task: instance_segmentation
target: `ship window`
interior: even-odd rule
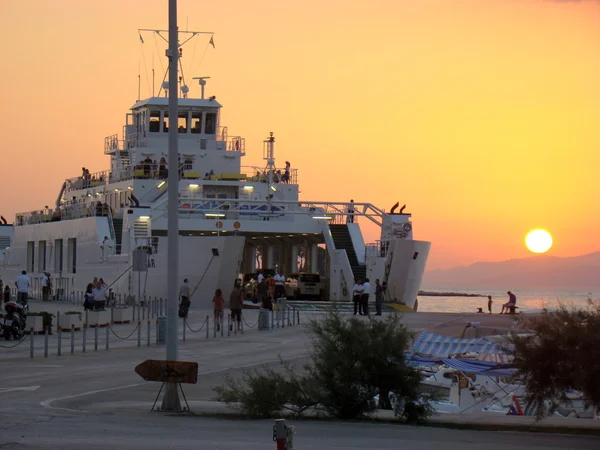
[[[38,268],[40,272],[46,270],[46,242],[45,240],[41,240],[40,242],[39,240],[38,261]]]
[[[150,115],[149,130],[151,132],[159,132],[160,130],[160,111],[150,111]]]
[[[30,272],[34,272],[34,266],[35,246],[35,242],[33,241],[28,241],[27,244],[27,271]]]
[[[186,112],[179,112],[178,115],[178,132],[181,133],[187,133],[188,127],[188,113]]]
[[[54,243],[54,272],[61,273],[63,269],[63,239],[56,239]]]
[[[192,112],[191,127],[191,133],[196,134],[200,134],[201,132],[202,118],[202,112]]]
[[[205,133],[208,134],[215,134],[216,130],[216,113],[207,113],[206,116],[206,124]]]
[[[163,119],[163,132],[168,132],[169,128],[169,114],[168,112],[164,112]]]
[[[77,255],[77,245],[76,238],[68,238],[68,263],[67,265],[69,273],[76,273]]]

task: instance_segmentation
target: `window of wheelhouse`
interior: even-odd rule
[[[160,111],[150,111],[149,132],[159,132],[160,130]]]
[[[35,251],[35,242],[33,241],[28,241],[27,244],[27,271],[30,272],[34,272],[34,267],[35,261],[34,263]]]
[[[56,239],[54,242],[54,271],[59,273],[62,272],[63,268],[63,240],[61,239]]]
[[[188,113],[186,112],[178,112],[178,132],[181,133],[187,133],[188,127]]]
[[[169,113],[165,111],[163,114],[163,132],[168,132],[169,128]]]
[[[191,115],[191,133],[196,134],[200,134],[201,132],[202,120],[202,112],[192,112]]]
[[[206,116],[206,122],[205,133],[208,134],[215,134],[216,132],[216,113],[207,113]]]

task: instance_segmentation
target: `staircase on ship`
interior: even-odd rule
[[[366,264],[360,264],[352,242],[350,232],[346,224],[329,224],[329,226],[336,249],[341,250],[345,250],[352,270],[353,274],[355,280],[364,280],[366,277]]]
[[[123,223],[123,219],[121,218],[114,218],[113,216],[113,224],[115,235],[115,246],[116,254],[121,254],[122,241]]]

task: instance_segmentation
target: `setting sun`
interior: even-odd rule
[[[545,230],[541,229],[536,229],[528,233],[525,239],[526,246],[531,252],[536,253],[545,253],[552,247],[553,241],[551,234]]]

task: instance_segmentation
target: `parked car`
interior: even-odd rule
[[[289,299],[301,299],[303,298],[315,300],[322,300],[322,285],[321,276],[316,273],[292,273],[287,278],[285,286],[286,296]]]

